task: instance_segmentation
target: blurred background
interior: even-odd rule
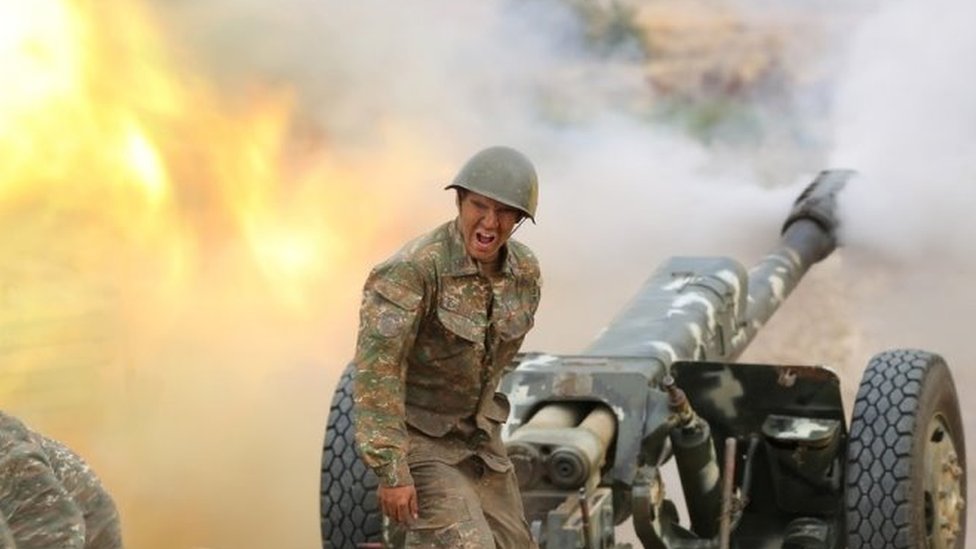
[[[968,336],[976,299],[973,235],[976,231],[976,35],[969,30],[976,6],[967,0],[811,1],[759,0],[562,0],[418,1],[248,0],[0,0],[0,351],[1,407],[85,455],[119,503],[127,545],[142,548],[310,548],[319,546],[319,464],[326,416],[337,378],[353,352],[360,289],[368,270],[406,240],[454,216],[453,194],[441,189],[467,157],[487,145],[508,144],[529,154],[542,179],[538,225],[524,225],[516,235],[539,255],[545,278],[542,306],[524,349],[568,354],[582,350],[662,260],[671,255],[730,255],[749,265],[774,243],[792,200],[821,168],[855,167],[862,175],[843,195],[843,249],[814,269],[743,360],[829,365],[842,374],[848,408],[868,357],[887,347],[923,347],[947,357],[964,400],[976,376]],[[971,440],[976,434],[976,413],[964,410]]]

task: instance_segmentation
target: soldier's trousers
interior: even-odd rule
[[[419,519],[414,521],[406,535],[406,549],[431,548],[442,549],[526,549],[535,547],[526,521],[515,475],[513,469],[501,474],[486,467],[480,458],[474,456],[454,465],[434,461],[412,464],[411,471],[417,492],[419,507]]]

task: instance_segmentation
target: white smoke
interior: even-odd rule
[[[957,0],[942,0],[935,2],[902,1],[891,5],[863,26],[853,42],[847,69],[841,77],[834,119],[836,128],[834,163],[858,168],[864,177],[845,198],[845,239],[851,246],[861,246],[890,255],[893,259],[916,264],[925,257],[974,266],[970,235],[976,233],[976,219],[971,213],[976,205],[976,72],[970,58],[976,51],[976,37],[968,28],[976,13],[973,3]]]

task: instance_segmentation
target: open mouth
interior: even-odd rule
[[[485,233],[480,231],[475,231],[475,237],[476,243],[482,248],[488,248],[497,240],[497,235]]]

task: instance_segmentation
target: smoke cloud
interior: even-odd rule
[[[901,262],[917,264],[922,257],[943,257],[952,263],[973,266],[972,247],[967,237],[976,228],[971,214],[976,192],[973,182],[976,166],[976,133],[973,129],[976,107],[969,99],[976,90],[976,75],[965,68],[964,60],[976,49],[976,39],[964,29],[966,19],[975,12],[970,4],[945,0],[934,5],[905,2],[895,3],[863,26],[853,42],[847,69],[841,77],[834,119],[835,139],[834,163],[855,166],[864,176],[847,201],[846,239],[851,246],[863,246]]]

